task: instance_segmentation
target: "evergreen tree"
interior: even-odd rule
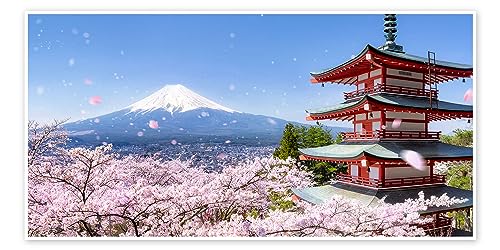
[[[289,123],[285,126],[282,138],[280,142],[280,147],[276,148],[273,154],[274,157],[285,160],[289,157],[293,158],[294,159],[298,159],[299,155],[299,150],[298,152],[299,144],[299,135],[297,129],[293,124]]]
[[[279,147],[275,149],[274,156],[281,159],[285,159],[289,157],[296,159],[298,158],[300,154],[298,150],[300,148],[321,147],[341,142],[341,138],[340,134],[334,139],[330,130],[327,129],[322,125],[306,127],[304,126],[295,126],[289,122],[285,127],[282,139],[281,139]],[[342,165],[327,162],[305,161],[302,164],[306,170],[312,174],[315,182],[320,185],[329,183],[335,176],[338,172],[345,172],[347,168]]]
[[[449,186],[468,190],[472,190],[473,184],[473,166],[472,162],[461,162],[459,163],[449,163],[446,171],[446,175],[447,183]],[[442,135],[441,140],[442,142],[458,146],[473,147],[473,132],[474,131],[470,130],[457,129],[453,131],[453,135]],[[473,230],[472,229],[472,216],[468,216],[465,212],[453,212],[449,214],[455,219],[457,228],[469,231]]]

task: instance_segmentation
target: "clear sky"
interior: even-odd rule
[[[335,66],[344,62],[356,55],[368,44],[378,47],[384,43],[382,14],[280,15],[265,14],[231,15],[96,15],[92,14],[68,15],[33,15],[28,17],[28,118],[43,122],[54,119],[70,118],[74,120],[93,117],[121,109],[147,96],[167,84],[181,84],[204,96],[225,106],[239,111],[273,116],[294,121],[305,122],[305,109],[332,105],[343,101],[343,92],[350,91],[355,88],[342,85],[328,85],[324,88],[309,83],[309,72]],[[404,46],[405,52],[426,57],[428,50],[436,52],[436,59],[473,65],[473,15],[442,15],[398,14],[398,44]],[[463,97],[468,88],[472,88],[472,79],[467,79],[465,83],[459,81],[443,83],[439,87],[441,100],[464,103]],[[465,127],[471,125],[461,121],[432,124],[431,128],[442,130],[447,133],[456,127]],[[101,96],[102,102],[97,105],[88,104],[91,96]],[[331,125],[350,126],[346,123],[326,123]]]

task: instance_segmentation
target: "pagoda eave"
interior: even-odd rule
[[[356,57],[336,67],[325,70],[321,72],[311,72],[312,79],[309,81],[314,84],[331,82],[332,83],[347,84],[351,85],[356,82],[355,78],[359,75],[375,69],[384,68],[391,68],[400,70],[404,70],[426,74],[426,81],[429,82],[428,76],[429,68],[425,58],[402,53],[397,53],[380,50],[368,44]],[[472,66],[468,65],[457,64],[441,61],[437,61],[431,68],[433,74],[432,78],[432,82],[439,83],[450,81],[460,78],[470,78],[473,74]]]
[[[392,111],[397,112],[424,113],[428,114],[428,121],[436,121],[458,119],[470,119],[474,116],[472,106],[457,104],[441,101],[435,101],[431,104],[428,98],[409,98],[396,95],[386,94],[379,94],[375,95],[367,95],[356,101],[349,101],[330,108],[324,108],[316,110],[308,110],[309,115],[305,119],[311,121],[326,120],[349,121],[353,119],[356,114],[375,111]]]

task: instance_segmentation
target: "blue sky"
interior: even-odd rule
[[[264,14],[234,15],[31,15],[28,20],[28,118],[44,122],[54,119],[70,118],[74,120],[93,117],[117,110],[145,97],[167,84],[182,84],[196,92],[227,107],[244,112],[268,115],[305,123],[305,109],[335,104],[343,101],[343,92],[354,89],[343,85],[328,85],[324,88],[309,83],[309,72],[335,66],[348,60],[362,50],[367,43],[378,47],[384,43],[382,14],[282,15]],[[426,56],[428,50],[436,52],[437,59],[469,64],[473,63],[473,15],[444,15],[398,14],[398,44],[402,44],[407,53]],[[440,99],[464,104],[463,97],[466,90],[472,87],[472,80],[468,78],[465,83],[458,81],[440,84]],[[442,130],[446,133],[456,127],[468,126],[466,120],[431,124],[431,128]],[[102,104],[92,106],[87,102],[91,96],[102,96]],[[330,125],[350,126],[346,123],[339,124],[330,121]]]

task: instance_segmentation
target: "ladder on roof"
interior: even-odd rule
[[[437,98],[434,98],[433,93],[437,93],[438,87],[437,81],[437,77],[435,72],[436,58],[435,52],[429,51],[428,52],[428,62],[427,60],[428,72],[427,81],[429,88],[429,102],[431,111],[434,107],[436,108],[438,107],[438,103]]]

